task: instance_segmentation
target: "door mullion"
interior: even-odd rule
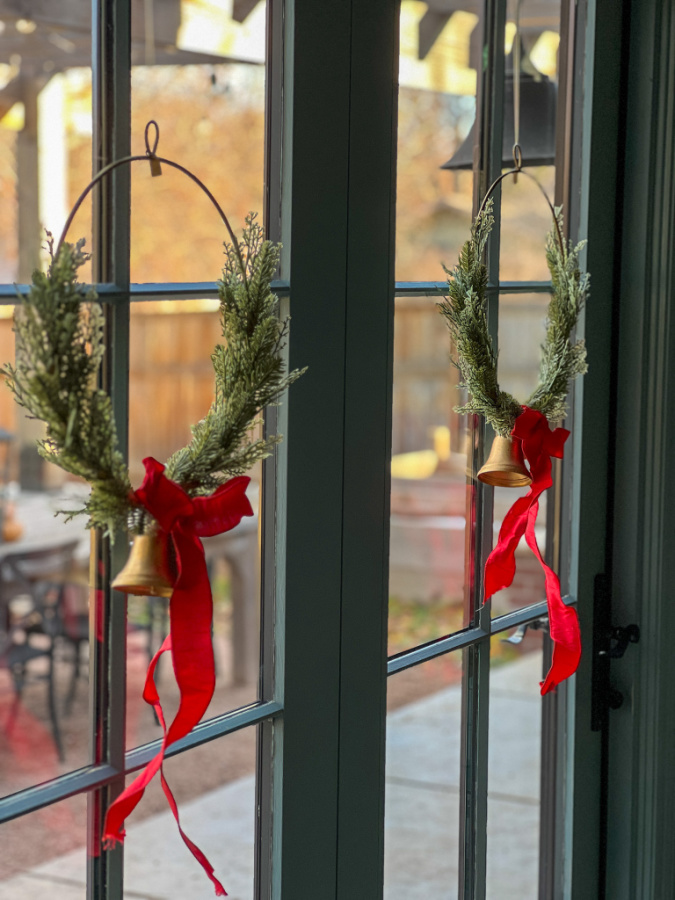
[[[484,900],[486,893],[487,844],[490,643],[489,637],[464,651],[462,693],[462,735],[460,781],[459,897],[463,900]],[[480,126],[480,166],[474,177],[474,213],[476,211],[489,186],[501,172],[504,98],[504,40],[506,17],[506,0],[486,0],[484,11],[483,48],[487,63],[478,84],[476,121]],[[467,502],[468,540],[466,568],[466,608],[474,625],[490,633],[491,606],[489,601],[483,605],[483,567],[492,545],[493,492],[476,479],[476,473],[492,437],[492,429],[474,422],[471,427],[474,434],[472,468],[474,480]],[[489,285],[499,285],[500,233],[500,187],[494,191],[494,223],[489,244],[487,261]],[[496,350],[498,346],[499,293],[496,288],[488,289],[487,313],[490,333]]]
[[[123,595],[112,596],[109,581],[125,552],[125,541],[120,537],[113,548],[98,532],[95,539],[94,574],[95,596],[103,601],[94,603],[90,646],[93,650],[90,687],[92,761],[108,763],[123,773],[125,744],[126,639],[126,603]],[[93,130],[93,171],[97,171],[109,162],[130,154],[131,0],[96,0],[92,8],[93,59],[92,64]],[[121,167],[114,172],[94,195],[94,281],[111,282],[128,291],[129,279],[130,180],[129,167]],[[124,775],[89,796],[88,817],[87,900],[121,900],[123,892],[123,853],[121,848],[101,853],[101,838],[106,808],[124,787]],[[128,293],[126,302],[108,305],[106,309],[106,354],[102,382],[111,395],[121,450],[126,456],[128,445],[128,392],[129,304]],[[96,634],[104,634],[104,641],[96,640]]]

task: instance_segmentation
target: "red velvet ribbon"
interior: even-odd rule
[[[576,611],[562,601],[559,579],[543,559],[536,540],[535,527],[540,495],[553,485],[551,457],[562,458],[564,444],[570,432],[559,427],[552,431],[545,415],[524,405],[522,414],[517,418],[512,434],[515,439],[521,441],[524,456],[529,464],[532,483],[528,494],[517,499],[504,517],[497,544],[487,560],[485,568],[485,600],[512,584],[516,569],[515,552],[522,535],[544,569],[550,633],[553,644],[552,664],[546,678],[541,684],[541,695],[546,694],[576,671],[581,653],[580,630]]]
[[[213,883],[218,897],[227,895],[207,858],[182,830],[175,800],[164,776],[162,766],[167,747],[188,734],[199,722],[209,706],[215,687],[215,671],[211,632],[213,605],[209,579],[201,537],[219,534],[234,528],[244,516],[254,515],[245,491],[251,479],[237,476],[221,486],[208,498],[192,498],[177,484],[165,477],[163,465],[150,457],[143,460],[147,475],[134,496],[173,540],[176,553],[178,574],[170,601],[170,632],[149,665],[143,695],[144,700],[154,708],[164,733],[161,749],[145,768],[110,806],[107,812],[103,837],[104,845],[110,847],[125,838],[124,821],[140,802],[145,789],[156,773],[160,772],[161,783],[183,840]],[[154,675],[159,657],[170,650],[180,697],[179,709],[167,730]]]

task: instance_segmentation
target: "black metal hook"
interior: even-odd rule
[[[218,212],[226,228],[235,251],[244,271],[245,266],[238,241],[225,213],[213,194],[199,178],[187,168],[172,160],[155,155],[159,140],[159,126],[155,120],[151,120],[146,124],[145,133],[146,154],[128,156],[112,162],[101,169],[80,194],[70,212],[64,226],[56,248],[56,256],[62,246],[73,219],[84,201],[93,188],[106,176],[121,165],[128,164],[138,161],[150,161],[152,176],[161,175],[161,162],[185,174],[204,192]],[[152,149],[149,144],[149,129],[154,125],[155,131],[155,140]]]

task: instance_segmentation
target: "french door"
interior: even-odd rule
[[[512,594],[482,604],[482,570],[508,499],[475,479],[491,437],[484,425],[453,412],[464,396],[448,360],[450,344],[435,305],[445,289],[441,262],[452,267],[487,185],[505,168],[504,134],[512,129],[514,81],[545,85],[550,143],[525,163],[566,208],[570,236],[587,233],[589,147],[581,141],[583,77],[592,87],[595,63],[586,53],[586,5],[523,3],[519,22],[505,0],[461,4],[327,0],[187,0],[60,2],[28,13],[0,2],[5,73],[25,112],[5,150],[14,156],[18,249],[8,240],[2,301],[10,306],[40,260],[39,217],[56,224],[91,174],[81,162],[91,150],[93,170],[138,150],[147,118],[160,122],[160,152],[196,170],[237,222],[251,207],[261,209],[269,237],[284,242],[277,288],[282,315],[292,314],[287,365],[309,368],[280,407],[267,412],[264,428],[285,435],[275,455],[256,473],[258,529],[211,551],[216,617],[213,636],[223,688],[201,726],[172,749],[167,767],[196,843],[203,844],[232,896],[315,900],[443,895],[468,900],[591,896],[598,851],[600,738],[586,725],[590,656],[574,681],[540,702],[536,688],[549,654],[543,584],[524,556]],[[16,845],[39,841],[64,822],[64,838],[1,876],[17,891],[53,880],[97,900],[139,896],[210,896],[210,884],[197,880],[154,795],[121,848],[103,851],[99,841],[106,807],[159,747],[156,721],[136,702],[148,653],[166,625],[166,611],[155,602],[126,604],[108,585],[127,553],[124,539],[111,543],[93,539],[87,647],[88,706],[79,683],[79,724],[56,711],[68,740],[60,760],[46,731],[25,758],[35,762],[0,791],[0,822]],[[133,474],[142,455],[171,453],[209,404],[208,348],[219,338],[216,306],[220,235],[214,213],[168,173],[154,179],[138,164],[114,172],[78,227],[91,232],[92,278],[106,313],[108,354],[103,374]],[[496,224],[488,255],[490,327],[498,343],[504,385],[524,396],[535,373],[550,284],[542,249],[548,214],[521,178],[496,195]],[[579,492],[586,464],[605,447],[589,444],[587,394],[574,397],[575,441],[540,524],[569,599],[592,634],[592,578],[604,549],[585,518],[589,495]],[[595,299],[586,328],[600,382],[609,365],[603,303]],[[24,473],[34,434],[17,424]],[[606,485],[596,480],[595,507],[604,510]],[[469,163],[454,159],[466,143]],[[40,716],[25,708],[23,726]],[[526,61],[519,75],[514,45]]]

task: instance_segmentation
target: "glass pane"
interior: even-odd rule
[[[89,720],[87,678],[89,652],[89,569],[90,535],[83,516],[67,522],[55,512],[79,506],[89,488],[39,457],[34,442],[43,435],[42,424],[26,416],[6,387],[1,386],[0,399],[0,797],[50,779],[89,762]],[[13,307],[0,307],[0,363],[14,360]]]
[[[475,115],[476,76],[482,52],[477,4],[440,11],[416,0],[403,0],[401,6],[400,37],[397,190],[396,279],[400,281],[445,280],[440,262],[453,266],[461,247],[468,237],[472,210],[472,136],[464,145]],[[452,159],[453,169],[441,168]]]
[[[558,52],[560,37],[560,3],[555,0],[543,6],[523,3],[520,14],[520,124],[519,137],[525,169],[538,180],[553,203],[555,174],[555,139],[557,104]],[[550,280],[544,252],[544,235],[551,229],[551,214],[537,187],[529,177],[519,177],[516,182],[508,177],[502,184],[500,280]],[[512,168],[510,149],[514,138],[514,88],[515,4],[509,4],[506,29],[504,155],[504,168]]]
[[[437,298],[398,298],[395,311],[391,513],[389,653],[394,653],[462,628],[463,610],[465,540],[467,441],[466,420],[452,410],[462,400],[458,386],[458,370],[449,362],[450,344],[448,330],[436,306]]]
[[[510,176],[502,181],[502,197],[500,247],[500,281],[550,281],[550,273],[546,260],[546,237],[553,224],[551,212],[537,185],[529,178],[519,176],[516,185]],[[527,169],[541,184],[552,203],[554,199],[555,177],[554,165]]]
[[[81,794],[0,825],[0,842],[4,851],[0,855],[0,895],[3,900],[30,900],[41,897],[57,900],[80,900],[84,896],[86,860],[86,811],[87,795]]]
[[[500,295],[499,318],[499,380],[501,388],[510,392],[521,402],[525,402],[538,383],[542,343],[545,337],[547,309],[550,297],[547,293],[514,295],[506,294]],[[491,611],[494,616],[541,601],[544,597],[544,577],[540,564],[522,539],[516,554],[516,574],[512,585],[494,596]],[[502,488],[494,488],[494,542],[496,542],[503,518],[517,497],[527,493],[527,489]],[[547,491],[541,498],[536,530],[537,540],[543,553],[546,545],[546,514],[548,495]]]
[[[169,784],[178,803],[182,828],[206,855],[230,897],[240,900],[253,900],[254,845],[255,841],[255,807],[256,727],[250,727],[172,758],[165,763],[164,770]],[[156,778],[147,790],[127,832],[125,843],[125,897],[180,897],[206,900],[214,895],[211,883],[182,841],[159,783]]]
[[[388,680],[388,705],[385,813],[385,900],[450,900],[457,897],[461,711],[461,653],[455,653],[393,675]]]
[[[541,699],[538,685],[542,677],[542,630],[528,629],[520,643],[510,643],[499,635],[492,640],[490,686],[490,731],[488,775],[487,872],[487,897],[493,900],[534,900],[538,899],[540,801]],[[511,640],[521,636],[516,633]]]
[[[73,5],[63,0],[53,0],[49,4],[11,5],[11,10],[2,11],[0,33],[0,282],[29,282],[31,273],[44,259],[44,227],[58,236],[74,198],[91,178],[91,79],[90,4],[82,4],[76,17],[73,13]],[[78,218],[75,237],[91,235],[91,209],[89,205]]]
[[[204,416],[213,400],[214,378],[210,357],[216,344],[222,341],[217,301],[161,301],[131,305],[129,455],[132,484],[139,484],[143,477],[142,459],[150,455],[163,462],[190,440],[190,427]],[[216,692],[207,716],[217,715],[257,699],[260,656],[258,502],[262,469],[259,463],[250,473],[252,479],[247,492],[255,513],[229,532],[203,540],[209,567],[214,604],[213,637],[217,677]],[[132,747],[162,736],[153,712],[141,699],[146,667],[168,630],[168,599],[129,597],[127,674],[128,678],[127,746]],[[158,666],[157,681],[167,715],[176,708],[179,694],[168,658]]]
[[[238,235],[248,211],[262,212],[263,193],[266,3],[223,0],[184,0],[169,4],[133,4],[132,151],[144,154],[144,128],[149,119],[156,120],[161,130],[158,153],[190,169],[203,181],[221,205]],[[216,281],[220,277],[223,241],[229,239],[218,214],[201,190],[183,174],[164,165],[162,178],[152,178],[148,166],[137,163],[132,167],[132,210],[131,281],[136,282]]]

